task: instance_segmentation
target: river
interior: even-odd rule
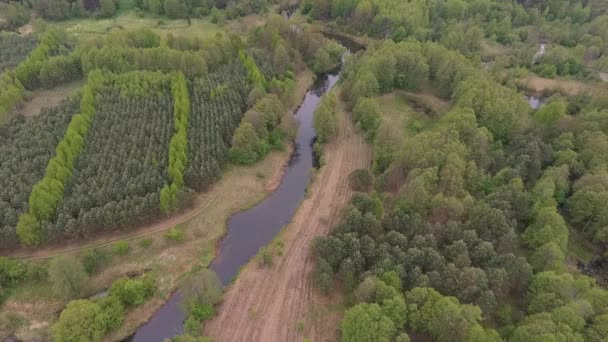
[[[299,125],[293,151],[279,187],[266,199],[251,209],[238,213],[229,219],[227,233],[220,243],[217,256],[211,263],[210,268],[217,273],[218,277],[225,286],[238,274],[240,268],[256,255],[260,248],[268,244],[291,220],[296,210],[304,198],[306,189],[311,179],[311,171],[313,167],[313,145],[315,137],[315,132],[313,126],[313,114],[319,103],[321,96],[329,91],[335,85],[339,78],[339,69],[333,72],[318,78],[311,89],[307,92],[301,105],[295,114]],[[182,333],[185,316],[179,307],[180,295],[178,291],[161,307],[147,323],[139,328],[127,341],[142,342],[162,342],[166,338],[170,338]],[[349,44],[345,44],[349,48],[354,48]]]

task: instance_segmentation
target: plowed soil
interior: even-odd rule
[[[349,174],[355,169],[368,167],[371,159],[371,151],[361,136],[355,132],[355,128],[347,115],[340,111],[338,136],[325,148],[325,158],[326,162],[314,180],[309,192],[309,196],[304,200],[290,224],[283,233],[282,238],[285,244],[282,256],[276,257],[271,268],[261,268],[255,260],[245,266],[234,283],[225,295],[216,317],[206,325],[205,335],[210,335],[214,341],[234,342],[239,341],[301,341],[304,337],[316,342],[337,340],[336,330],[340,313],[327,312],[327,303],[333,301],[321,295],[314,289],[311,279],[314,261],[310,253],[310,245],[314,237],[327,234],[329,229],[340,217],[341,210],[345,207],[352,194],[347,181]]]

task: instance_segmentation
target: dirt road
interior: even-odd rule
[[[321,319],[312,311],[328,300],[317,294],[312,286],[310,275],[313,268],[313,259],[309,254],[311,241],[317,236],[326,234],[331,226],[339,219],[341,210],[350,198],[352,193],[347,184],[348,175],[355,169],[368,167],[371,159],[371,151],[361,136],[355,133],[351,120],[341,113],[338,137],[326,147],[326,164],[317,176],[309,192],[309,196],[302,204],[282,237],[285,244],[283,255],[275,258],[272,268],[260,268],[255,261],[250,262],[242,271],[235,282],[225,295],[217,316],[207,324],[205,334],[220,342],[253,341],[300,341],[304,338],[309,338],[316,342],[336,340],[337,320]]]

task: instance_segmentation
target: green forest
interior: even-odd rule
[[[151,302],[165,302],[178,286],[184,286],[184,334],[170,341],[210,341],[202,328],[221,308],[222,284],[208,267],[216,251],[196,249],[196,263],[166,257],[189,240],[204,239],[218,249],[220,236],[188,232],[181,223],[161,234],[162,248],[150,238],[95,243],[99,237],[126,233],[170,219],[195,206],[231,171],[257,167],[277,152],[290,152],[298,131],[291,112],[302,99],[295,97],[306,73],[317,79],[340,71],[336,87],[320,98],[312,119],[316,135],[314,150],[321,163],[311,173],[314,184],[341,135],[343,113],[372,150],[370,167],[355,170],[344,180],[352,195],[326,236],[315,236],[307,250],[315,262],[309,277],[319,298],[339,298],[338,320],[327,338],[344,342],[411,341],[608,342],[608,11],[606,0],[312,0],[290,1],[254,0],[29,0],[0,2],[0,339],[26,332],[24,340],[93,341],[124,339],[125,326]],[[113,20],[130,15],[160,22],[156,27],[114,29],[86,37],[58,26],[67,21]],[[78,90],[32,117],[19,115],[20,109],[41,93],[79,81]],[[11,308],[41,300],[46,325],[32,334],[27,314],[11,315]],[[132,272],[130,262],[135,249],[156,263]],[[190,24],[194,20],[209,21],[223,32],[205,36]],[[158,33],[167,22],[187,25],[188,34]],[[88,296],[97,280],[103,279],[105,296]],[[274,242],[258,254],[271,267]],[[163,278],[170,262],[176,262],[174,279]],[[344,41],[362,46],[361,52],[349,51]],[[255,177],[261,182],[271,175],[257,171]],[[202,215],[218,215],[202,206]],[[247,308],[252,319],[258,319],[254,308]],[[33,27],[32,33],[22,33],[24,25]]]
[[[364,192],[354,195],[341,223],[333,228],[329,237],[318,237],[312,246],[317,263],[313,278],[317,287],[326,293],[343,289],[349,307],[340,325],[342,341],[409,341],[408,332],[427,335],[438,341],[605,341],[608,337],[606,274],[608,253],[602,199],[607,163],[605,156],[606,128],[602,123],[608,113],[607,88],[592,74],[605,68],[606,30],[598,28],[607,21],[605,2],[552,1],[533,3],[478,1],[436,1],[428,2],[312,0],[303,2],[303,11],[340,31],[375,38],[367,51],[350,59],[343,74],[342,96],[374,150],[373,168],[352,173],[350,180],[353,189]],[[385,126],[380,98],[390,93],[429,94],[450,104],[449,111],[412,119],[402,127]],[[519,78],[533,74],[550,79],[562,76],[598,86],[575,93],[556,87],[542,91],[547,100],[537,109],[530,108],[522,92],[528,91]],[[500,46],[506,53],[493,57],[489,45]],[[548,51],[536,52],[541,44],[550,44]],[[328,110],[319,109],[318,115],[327,116]]]

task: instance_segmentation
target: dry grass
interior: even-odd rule
[[[546,92],[558,92],[570,95],[576,95],[583,92],[594,91],[607,91],[608,89],[605,85],[597,83],[584,83],[580,81],[555,78],[556,79],[549,79],[534,75],[528,75],[525,79],[521,80],[520,85],[528,91],[535,94],[542,94]]]

